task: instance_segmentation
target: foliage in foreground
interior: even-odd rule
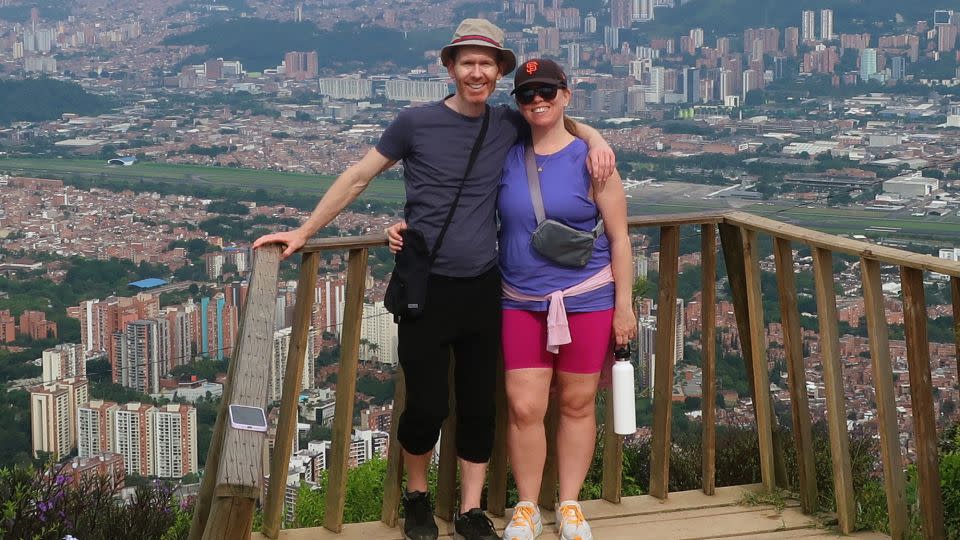
[[[55,466],[42,469],[16,467],[0,470],[0,540],[28,539],[37,540],[60,540],[69,535],[84,540],[113,540],[129,538],[166,540],[184,540],[189,527],[191,509],[187,501],[181,501],[173,495],[168,485],[156,482],[138,487],[132,497],[124,502],[119,501],[119,492],[108,478],[94,475],[81,479],[78,484],[73,484],[63,468]]]

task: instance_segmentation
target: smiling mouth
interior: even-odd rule
[[[467,86],[475,90],[481,90],[486,87],[486,84],[482,83],[476,83],[472,84],[468,84]]]
[[[537,107],[532,110],[532,112],[537,113],[542,113],[547,111],[548,109],[549,111],[549,107],[545,107],[541,106],[542,107]]]

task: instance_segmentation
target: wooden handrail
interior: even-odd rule
[[[776,422],[770,406],[757,233],[772,235],[800,479],[799,491],[804,512],[816,510],[817,491],[793,266],[792,242],[812,247],[826,391],[838,521],[842,532],[851,532],[857,515],[853,497],[836,318],[832,253],[843,253],[860,257],[878,411],[885,486],[893,538],[903,538],[907,528],[905,497],[879,270],[881,263],[899,266],[902,272],[911,393],[917,430],[919,485],[924,537],[937,538],[943,531],[943,511],[937,466],[936,439],[925,325],[922,271],[932,271],[951,276],[954,309],[960,311],[960,263],[827,234],[738,211],[718,211],[629,217],[629,228],[659,227],[661,242],[655,376],[653,437],[651,453],[650,494],[665,499],[669,493],[669,471],[671,402],[680,226],[701,226],[704,367],[703,440],[703,490],[712,494],[715,480],[715,305],[717,229],[726,266],[758,430],[763,487],[775,488],[776,439],[772,436]],[[304,257],[298,297],[296,321],[281,406],[282,438],[286,438],[299,389],[295,379],[302,370],[302,346],[309,323],[309,305],[317,268],[315,253],[332,250],[350,250],[341,363],[325,528],[339,532],[343,522],[347,456],[350,439],[368,249],[387,245],[383,233],[354,237],[312,239],[301,251]],[[490,512],[502,516],[506,498],[505,405],[502,376],[498,383],[497,447],[490,462],[488,500]],[[393,439],[404,396],[402,377],[398,378],[382,518],[390,527],[397,524],[402,472],[398,445]],[[619,503],[623,437],[605,432],[604,448],[603,499]],[[455,492],[455,456],[448,450],[441,455],[442,488],[438,494],[438,513],[449,519]],[[267,494],[264,533],[276,538],[284,486],[282,481]],[[207,462],[214,472],[222,444],[222,408]],[[554,498],[555,471],[547,466],[541,503]],[[284,477],[289,451],[284,451],[271,475]],[[270,295],[268,288],[250,292],[251,298]],[[243,522],[247,508],[231,509]],[[232,362],[227,388],[237,376]]]

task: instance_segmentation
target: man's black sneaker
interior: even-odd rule
[[[404,526],[404,537],[408,540],[437,540],[439,532],[433,514],[433,506],[431,502],[429,493],[423,492],[405,492],[402,497],[402,503],[405,515]]]
[[[455,519],[455,538],[466,540],[500,540],[500,536],[497,533],[491,521],[480,508],[474,508],[465,513],[458,514]]]

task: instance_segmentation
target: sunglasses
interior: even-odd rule
[[[526,105],[532,103],[538,94],[544,101],[550,101],[555,99],[560,88],[559,86],[539,86],[537,87],[531,87],[520,89],[515,92],[515,97],[518,103]]]

